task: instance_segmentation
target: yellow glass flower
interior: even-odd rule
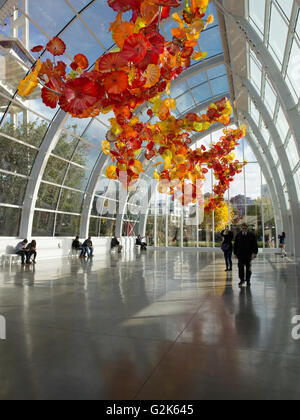
[[[115,165],[110,165],[106,170],[106,177],[110,179],[115,179],[119,178],[117,176],[116,169],[117,169]]]
[[[105,141],[102,142],[102,149],[104,154],[107,155],[110,153],[110,144],[109,142],[105,140]]]
[[[37,63],[35,67],[31,73],[25,77],[25,79],[21,81],[18,87],[18,94],[24,98],[28,97],[35,90],[38,85],[38,76],[42,66],[40,60],[37,60]]]

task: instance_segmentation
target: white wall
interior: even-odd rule
[[[36,237],[37,245],[38,259],[51,259],[65,257],[70,255],[71,245],[74,238],[60,237]],[[100,238],[91,238],[94,246],[94,256],[107,254],[110,250],[111,238],[102,237]],[[21,240],[20,238],[4,237],[0,237],[0,255],[8,253],[12,253],[13,249]],[[135,238],[121,238],[120,242],[123,246],[125,250],[133,249],[135,242]],[[28,238],[29,242],[32,239]]]

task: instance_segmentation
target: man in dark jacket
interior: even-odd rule
[[[115,235],[112,239],[111,244],[111,249],[113,249],[117,247],[118,247],[118,251],[120,254],[123,248],[120,244],[120,243]]]
[[[256,258],[258,253],[258,246],[256,238],[253,233],[249,232],[247,224],[242,224],[242,232],[239,233],[236,238],[234,248],[234,254],[238,259],[239,275],[240,281],[239,286],[243,286],[245,282],[245,266],[246,268],[246,281],[248,286],[251,286],[250,280],[251,280],[252,271],[251,270],[252,260]]]
[[[75,236],[77,237],[73,240],[72,245],[72,250],[73,254],[75,254],[79,251],[81,251],[81,255],[83,255],[83,248],[82,244],[79,240],[79,236]]]

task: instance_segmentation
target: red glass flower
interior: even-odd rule
[[[35,46],[35,47],[31,49],[31,52],[35,53],[37,52],[41,52],[44,48],[43,46],[39,45],[40,46]]]
[[[139,8],[141,1],[142,0],[108,0],[108,3],[111,8],[117,12],[125,12],[131,10],[135,10]]]
[[[57,85],[56,85],[50,81],[45,85],[48,88],[43,87],[41,93],[42,100],[45,105],[53,109],[55,109],[58,103],[59,99],[59,95],[52,91],[57,89]],[[46,89],[49,88],[53,90]]]
[[[55,37],[51,39],[47,45],[46,48],[53,56],[59,56],[64,54],[66,50],[66,46],[64,42],[59,38],[57,37]]]
[[[143,34],[139,33],[140,34],[134,34],[132,35],[125,41],[122,53],[122,56],[129,62],[137,63],[141,61],[145,56],[147,52],[147,50],[151,48],[151,45],[147,39]]]
[[[58,102],[63,110],[70,113],[74,116],[82,114],[86,109],[94,105],[101,97],[104,93],[103,89],[98,85],[87,78],[83,77],[67,81],[63,91],[63,94]]]
[[[151,2],[160,6],[162,6],[167,7],[165,6],[172,7],[178,7],[180,5],[180,1],[182,0],[151,0]]]

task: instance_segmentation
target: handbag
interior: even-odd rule
[[[225,252],[229,252],[230,250],[230,244],[227,243],[223,243],[221,247],[222,251]]]

